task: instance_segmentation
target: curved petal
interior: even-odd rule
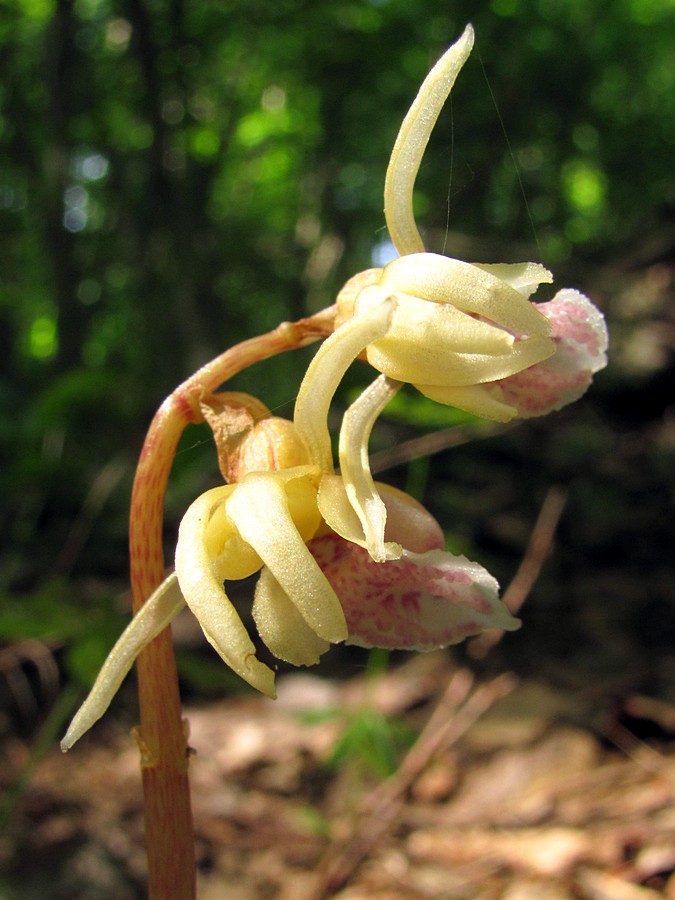
[[[387,332],[394,309],[394,300],[385,299],[366,314],[349,319],[324,341],[309,366],[301,384],[295,406],[294,423],[309,452],[311,461],[325,472],[333,472],[333,465],[331,443],[327,422],[329,407],[338,386],[348,368],[366,346]]]
[[[368,544],[364,532],[364,528],[351,502],[343,479],[336,475],[324,475],[319,486],[318,503],[321,514],[329,527],[343,539],[364,549],[368,550]],[[403,550],[399,543],[386,540],[380,553],[384,559],[397,559]],[[381,515],[381,521],[376,523],[384,525],[386,530],[386,508],[378,511]]]
[[[70,749],[95,722],[104,714],[138,655],[178,614],[185,604],[176,576],[173,572],[151,595],[126,628],[107,657],[88,696],[74,717],[61,743],[61,748],[64,752]]]
[[[506,379],[500,385],[503,401],[517,408],[518,417],[526,418],[543,415],[557,410],[581,397],[590,385],[593,375],[607,364],[608,335],[604,319],[599,310],[579,291],[563,288],[551,301],[537,306],[552,324],[553,336],[557,348],[554,356]]]
[[[385,506],[375,486],[370,470],[368,451],[368,443],[373,426],[383,409],[403,385],[380,375],[345,412],[340,432],[339,453],[341,473],[350,503],[360,520],[369,553],[374,560],[381,561],[391,557],[385,546],[384,535],[387,515]]]
[[[367,358],[372,366],[392,379],[417,385],[468,386],[503,379],[545,359],[556,351],[550,336],[551,326],[546,316],[539,312],[519,290],[482,268],[433,254],[423,253],[399,258],[384,268],[378,284],[369,284],[359,294],[355,304],[356,318],[369,315],[389,296],[395,298],[396,305],[389,329],[367,347]],[[544,269],[534,275],[521,265],[511,278],[515,283],[543,277]]]
[[[390,291],[396,291],[439,303],[450,303],[458,309],[479,315],[516,335],[547,337],[550,333],[550,326],[547,320],[520,291],[485,268],[481,268],[466,262],[431,253],[418,253],[397,258],[384,267],[379,283]]]
[[[339,475],[331,474],[324,474],[321,480],[317,497],[319,510],[327,525],[335,532],[344,539],[365,548],[366,542],[362,525],[356,512],[350,502],[343,480]]]
[[[399,341],[413,342],[423,348],[442,344],[445,352],[449,354],[481,354],[494,356],[509,352],[514,343],[513,335],[501,328],[481,320],[449,303],[442,303],[409,294],[381,285],[366,286],[357,299],[356,308],[359,314],[363,314],[378,305],[389,296],[395,296],[397,304],[390,331],[383,340],[393,339]]]
[[[416,388],[425,396],[437,402],[463,410],[477,416],[494,421],[506,423],[518,416],[519,412],[516,406],[503,402],[501,387],[494,383],[466,386],[441,386],[416,384]]]
[[[471,25],[467,25],[463,34],[445,53],[427,76],[402,124],[394,145],[385,180],[385,218],[391,239],[400,254],[409,254],[425,248],[415,224],[412,200],[415,179],[432,130],[459,72],[470,54],[474,41],[474,33]]]
[[[363,549],[331,534],[310,541],[310,548],[341,600],[349,628],[348,643],[360,646],[427,651],[459,642],[488,628],[517,629],[520,624],[508,611],[498,597],[498,583],[484,568],[466,559],[437,549],[419,555],[405,551],[400,559],[375,564]]]
[[[442,323],[442,316],[426,321],[412,319],[400,328],[395,328],[383,338],[368,347],[367,356],[370,364],[379,371],[393,379],[417,385],[464,386],[497,381],[544,360],[555,352],[555,344],[548,338],[529,338],[515,342],[509,351],[495,354],[486,354],[475,352],[457,353],[444,339],[446,332],[453,333],[452,325]],[[423,333],[429,328],[428,337]],[[432,323],[438,327],[431,328]]]
[[[493,275],[500,280],[505,282],[528,298],[538,289],[539,285],[544,283],[549,284],[553,282],[553,274],[543,266],[537,263],[528,262],[511,264],[504,263],[492,264],[486,264],[472,263],[475,267],[483,270]]]
[[[256,658],[254,646],[238,614],[226,594],[221,579],[228,576],[220,572],[216,574],[211,564],[206,537],[213,515],[227,499],[235,496],[235,490],[225,492],[219,487],[199,497],[189,508],[180,525],[175,558],[176,572],[181,589],[188,605],[198,620],[206,637],[229,667],[255,688],[270,697],[275,697],[274,672]]]
[[[306,622],[294,604],[266,567],[261,572],[256,587],[252,612],[255,623],[262,640],[274,656],[297,666],[307,666],[317,664],[321,655],[329,649],[330,644],[318,636]]]
[[[385,505],[386,517],[384,538],[387,559],[399,558],[404,548],[411,551],[420,552],[445,547],[444,534],[439,524],[423,505],[404,492],[386,484],[375,482],[375,488]],[[318,497],[319,508],[328,526],[342,538],[362,548],[367,549],[363,528],[349,500],[346,488],[341,477],[336,475],[324,475],[321,480]]]
[[[292,479],[292,469],[275,473],[255,473],[248,476],[239,484],[228,501],[227,509],[241,536],[259,555],[308,624],[320,637],[332,643],[346,640],[347,630],[341,607],[337,597],[311,555],[291,516],[288,501],[281,476]]]
[[[209,566],[213,574],[218,581],[243,579],[253,574],[261,568],[263,564],[259,557],[241,538],[227,514],[226,500],[236,489],[235,483],[214,488],[206,492],[195,502],[206,516],[203,528],[200,532]]]

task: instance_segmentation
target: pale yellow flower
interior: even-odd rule
[[[175,572],[153,593],[127,627],[109,655],[89,695],[72,722],[61,746],[68,750],[106,710],[138,654],[188,604],[208,640],[228,666],[253,687],[271,697],[275,697],[275,672],[257,659],[255,647],[223,584],[260,572],[252,612],[260,637],[274,655],[294,665],[314,665],[332,643],[346,642],[366,646],[430,649],[457,642],[488,627],[513,629],[519,626],[498,598],[498,584],[481,566],[443,551],[443,531],[424,508],[402,492],[380,485],[389,513],[388,531],[406,544],[394,566],[374,566],[368,554],[328,529],[319,511],[318,496],[320,484],[340,491],[340,478],[307,464],[266,471],[242,471],[241,481],[208,490],[190,506],[181,523],[175,557]],[[292,458],[297,458],[297,443],[293,441]],[[292,437],[284,421],[283,435]]]
[[[381,375],[348,410],[343,419],[339,449],[342,484],[337,492],[329,481],[322,481],[318,507],[331,528],[348,540],[366,548],[375,562],[400,558],[402,546],[385,540],[386,510],[371,476],[368,461],[368,437],[379,414],[404,383],[411,384],[427,397],[489,419],[505,422],[519,416],[544,414],[580,396],[595,372],[606,364],[607,335],[602,315],[578,291],[562,291],[549,304],[533,304],[529,298],[541,284],[552,283],[552,274],[540,264],[473,264],[426,252],[414,220],[412,200],[414,181],[431,131],[450,90],[473,45],[473,29],[469,25],[460,39],[448,50],[428,75],[399,132],[388,168],[385,189],[385,217],[390,235],[401,256],[383,268],[364,271],[348,282],[338,298],[339,315],[335,332],[324,342],[309,367],[298,394],[294,421],[309,450],[311,462],[327,473],[333,472],[327,414],[333,395],[348,366],[361,354]],[[568,352],[577,339],[578,324],[584,332],[581,342],[593,353]],[[567,315],[558,315],[563,305]]]

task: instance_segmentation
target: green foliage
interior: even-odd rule
[[[114,602],[110,596],[98,597],[96,603],[87,609],[65,579],[55,578],[44,581],[33,593],[22,596],[2,596],[0,604],[0,635],[4,641],[18,641],[29,638],[45,641],[57,647],[65,645],[67,667],[73,679],[83,688],[89,688],[109,651],[128,621],[128,615],[116,610]]]
[[[475,423],[479,421],[476,416],[464,411],[451,407],[444,406],[414,392],[400,391],[390,402],[386,407],[385,418],[393,421],[412,426],[424,427],[428,430],[434,428],[446,428]]]
[[[353,766],[368,774],[384,779],[396,771],[403,751],[411,746],[415,736],[413,731],[402,722],[371,708],[362,708],[354,713],[345,724],[344,730],[335,745],[328,761],[328,766],[341,768],[348,765]]]
[[[362,704],[357,708],[347,711],[335,708],[327,708],[304,717],[307,724],[338,719],[343,726],[327,761],[328,768],[348,769],[356,780],[374,776],[380,779],[387,778],[397,770],[402,755],[414,742],[416,734],[404,721],[394,716],[384,714],[373,705],[368,696],[368,691],[373,689],[379,676],[387,669],[389,657],[388,651],[374,649],[369,652],[366,674],[366,695]]]

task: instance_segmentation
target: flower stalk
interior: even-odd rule
[[[195,896],[195,870],[193,833],[188,774],[189,751],[186,724],[182,718],[174,651],[169,628],[164,628],[136,659],[141,726],[134,732],[141,752],[148,862],[148,893],[151,900],[163,900],[173,897],[189,900]],[[163,500],[178,441],[188,424],[204,421],[198,401],[236,374],[256,362],[318,340],[331,332],[334,311],[330,309],[295,323],[283,323],[271,332],[241,343],[210,362],[180,385],[163,403],[150,425],[140,457],[133,486],[130,517],[130,561],[134,614],[138,613],[146,601],[165,578],[165,564],[162,547]]]

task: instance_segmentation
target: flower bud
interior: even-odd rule
[[[307,452],[302,441],[291,421],[280,417],[269,417],[255,424],[241,441],[231,462],[231,479],[238,482],[247,474],[253,472],[270,472],[307,464],[308,460]]]

